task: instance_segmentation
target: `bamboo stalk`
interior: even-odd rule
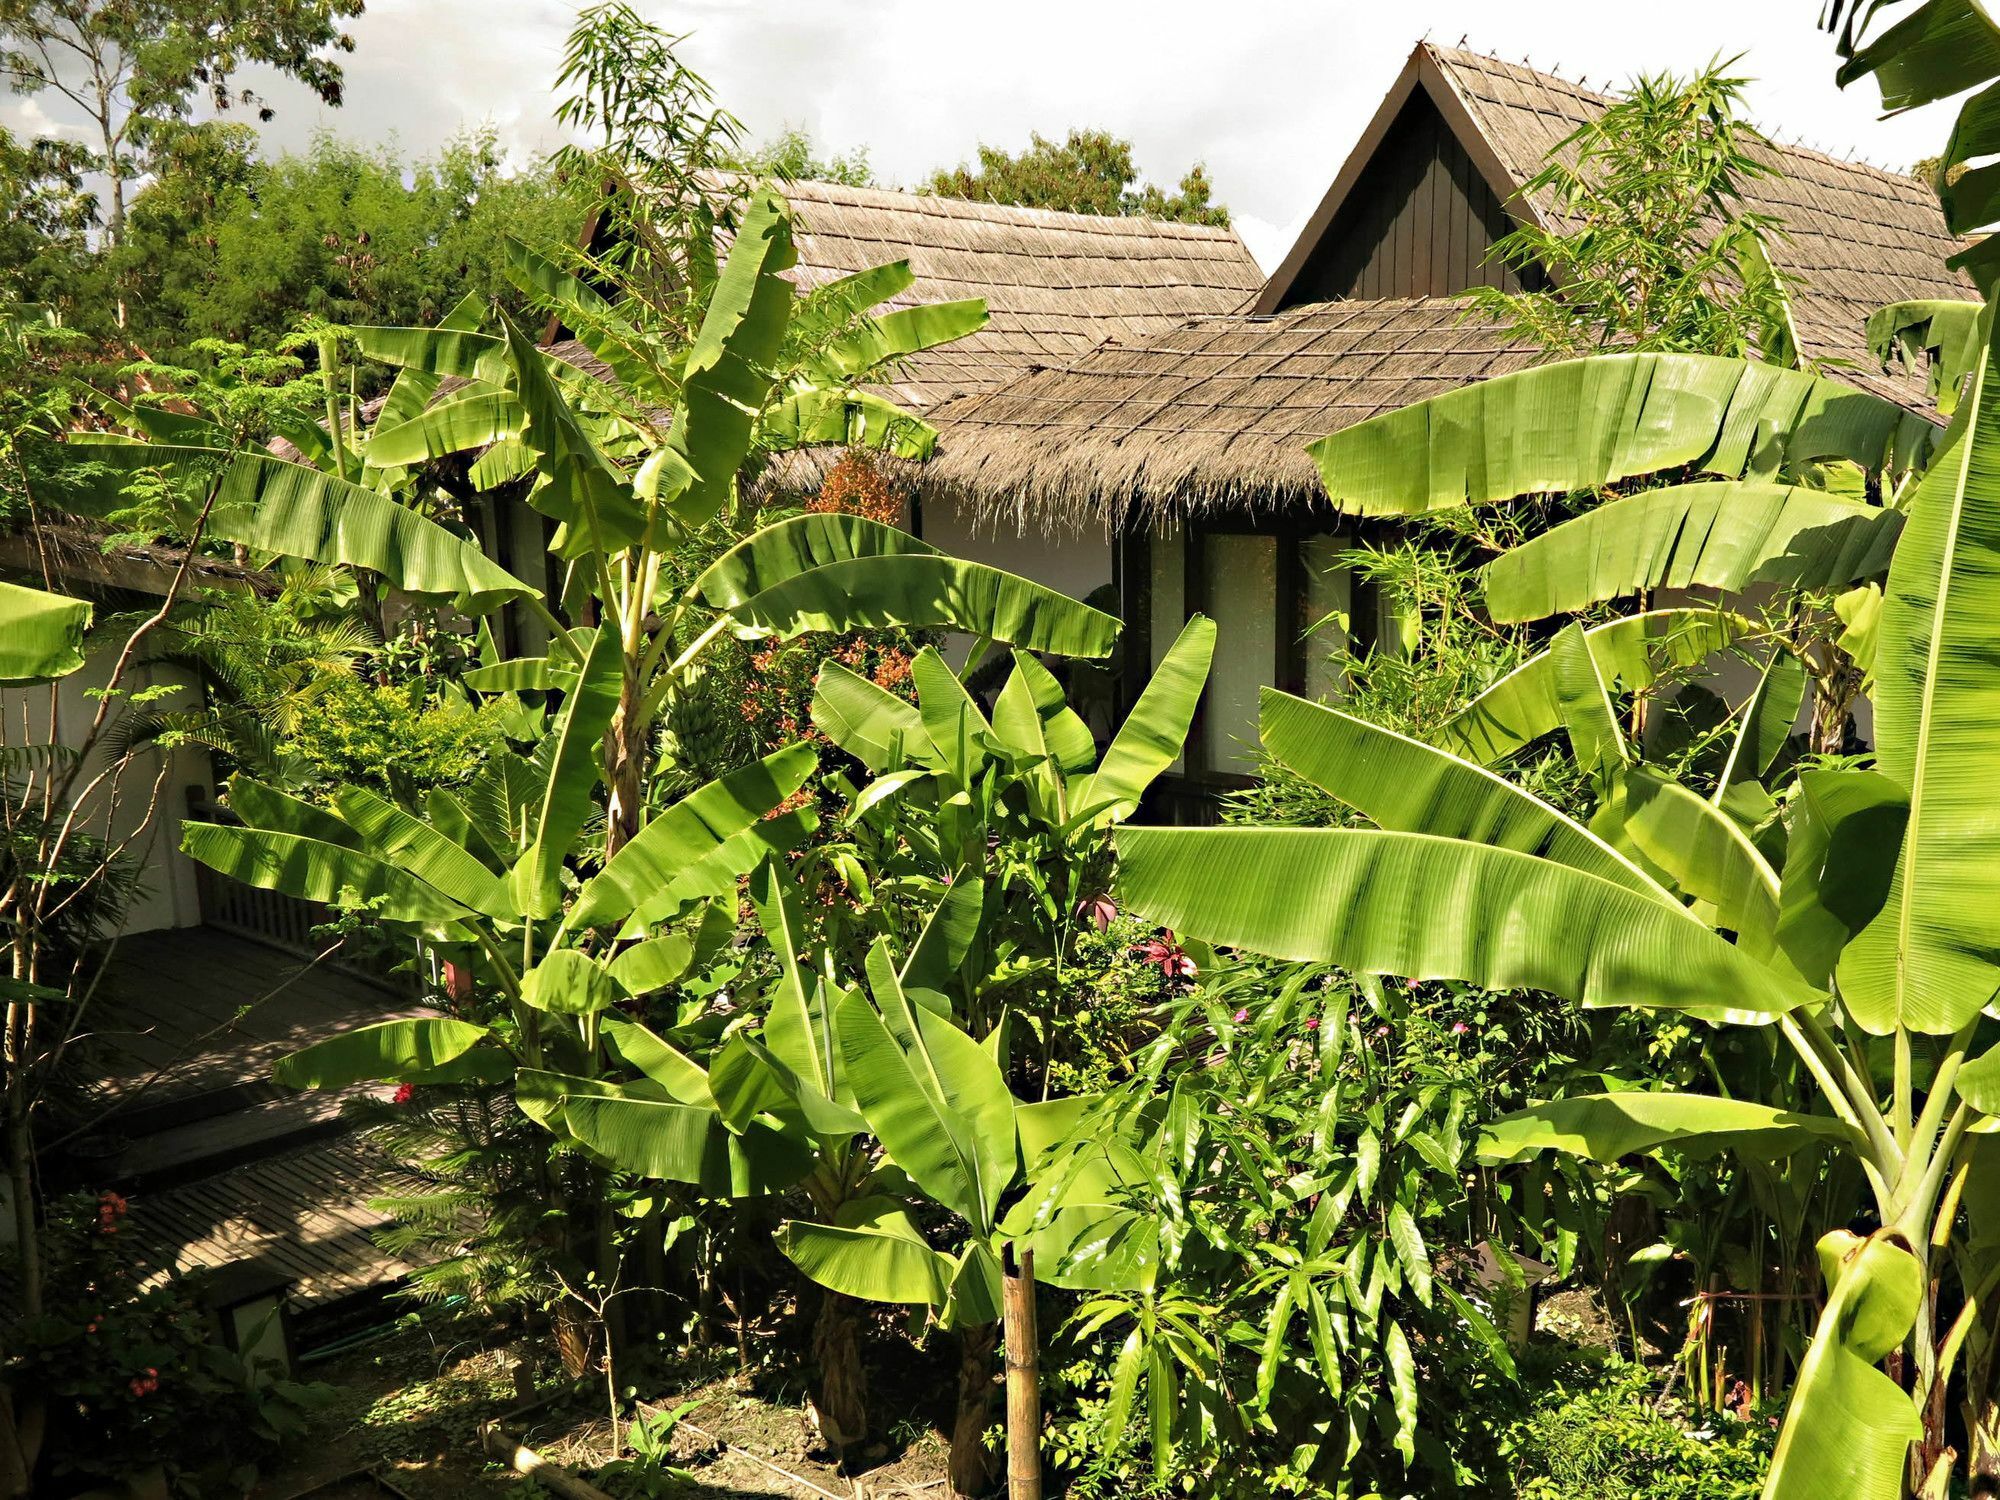
[[[1035,1290],[1032,1249],[1019,1251],[1018,1262],[1013,1246],[1007,1246],[1004,1257],[1003,1304],[1009,1500],[1042,1500],[1042,1477],[1039,1450],[1040,1416]]]
[[[605,1492],[551,1463],[501,1430],[497,1422],[482,1423],[480,1428],[482,1448],[490,1456],[507,1464],[517,1472],[538,1482],[565,1500],[613,1500]]]

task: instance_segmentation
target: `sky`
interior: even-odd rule
[[[1183,0],[633,0],[643,16],[689,37],[681,51],[757,138],[802,126],[824,150],[866,146],[878,177],[902,185],[969,158],[980,143],[1018,149],[1033,130],[1059,137],[1074,126],[1101,127],[1132,140],[1141,170],[1168,185],[1201,160],[1250,247],[1267,269],[1281,259],[1417,40],[1460,44],[1604,86],[1650,70],[1686,71],[1741,52],[1753,119],[1771,135],[1899,168],[1939,150],[1950,121],[1935,108],[1883,122],[1871,83],[1836,89],[1832,39],[1814,28],[1820,0],[1683,0],[1671,7],[1610,0],[1244,0],[1229,6]],[[247,78],[279,112],[262,130],[269,151],[302,147],[319,129],[421,155],[467,127],[489,124],[517,160],[561,145],[550,89],[574,0],[373,0],[352,29],[345,107],[331,110],[288,81]],[[51,104],[32,99],[0,102],[0,121],[33,131],[66,124]]]

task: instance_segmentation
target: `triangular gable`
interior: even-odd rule
[[[1268,279],[1254,307],[1258,313],[1340,297],[1448,296],[1480,285],[1520,286],[1521,277],[1489,256],[1492,243],[1511,228],[1517,214],[1539,218],[1519,192],[1520,179],[1479,125],[1431,46],[1419,43],[1282,264]]]

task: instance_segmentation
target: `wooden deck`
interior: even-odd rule
[[[280,1155],[212,1177],[132,1198],[127,1223],[143,1260],[161,1270],[218,1269],[252,1258],[291,1278],[294,1311],[308,1316],[348,1297],[370,1293],[405,1277],[412,1268],[376,1246],[371,1233],[389,1220],[365,1206],[370,1198],[404,1190],[412,1180],[364,1141],[349,1137]]]

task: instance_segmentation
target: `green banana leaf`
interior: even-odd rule
[[[372,570],[407,593],[449,600],[464,613],[481,613],[517,598],[538,597],[540,592],[489,561],[473,540],[458,535],[378,492],[306,466],[263,455],[162,444],[97,442],[87,445],[90,460],[128,470],[211,464],[223,475],[207,530],[214,539],[240,543],[253,551]],[[123,504],[122,488],[112,488],[97,497],[102,505]]]
[[[595,634],[573,690],[566,696],[550,736],[550,752],[532,826],[532,841],[512,872],[513,896],[518,912],[537,918],[553,917],[561,908],[560,870],[573,842],[593,811],[592,795],[602,773],[602,741],[619,705],[625,667],[616,631],[604,628]]]
[[[447,324],[436,327],[359,326],[348,329],[363,356],[400,369],[437,377],[454,377],[496,386],[510,383],[509,351],[505,339],[477,331],[477,325],[462,327]]]
[[[189,822],[183,824],[181,848],[190,858],[243,883],[313,901],[336,904],[351,896],[366,902],[379,917],[432,927],[450,923],[471,915],[466,907],[392,864],[352,848],[298,835],[256,828]]]
[[[481,390],[454,396],[392,426],[377,425],[367,441],[363,454],[368,463],[383,468],[420,464],[451,454],[482,449],[497,441],[520,435],[525,417],[520,401],[510,390]]]
[[[1882,1230],[1865,1240],[1839,1229],[1821,1238],[1818,1249],[1830,1292],[1799,1370],[1761,1500],[1900,1500],[1909,1446],[1921,1436],[1922,1425],[1911,1397],[1876,1364],[1904,1342],[1916,1320],[1925,1275],[1920,1261],[1894,1231]]]
[[[366,789],[352,784],[337,787],[332,795],[341,820],[360,835],[369,852],[386,859],[452,899],[484,915],[504,920],[516,916],[505,881],[476,857],[429,824]],[[235,786],[232,782],[232,803],[235,807]]]
[[[1600,663],[1581,624],[1573,621],[1557,634],[1548,651],[1556,706],[1577,763],[1605,786],[1633,759],[1623,731],[1610,677]]]
[[[15,684],[49,680],[69,675],[83,666],[83,636],[91,621],[92,609],[88,602],[0,581],[0,684]]]
[[[750,448],[757,416],[767,402],[789,320],[794,290],[782,273],[797,263],[788,208],[775,194],[760,191],[745,207],[727,258],[711,293],[701,326],[684,362],[681,394],[667,443],[692,471],[693,481],[669,503],[683,524],[698,525],[717,515],[735,494],[736,477]]]
[[[1625,772],[1621,829],[1645,858],[1668,873],[1682,892],[1714,907],[1716,925],[1737,934],[1740,947],[1755,956],[1768,957],[1775,953],[1781,882],[1740,824],[1719,806],[1669,778],[1641,765]]]
[[[662,391],[650,361],[640,352],[648,340],[610,302],[582,280],[512,236],[506,237],[503,269],[512,283],[540,304],[560,308],[564,327],[610,369],[614,378],[631,391],[660,395]]]
[[[2000,695],[1993,691],[1993,665],[2000,657],[2000,378],[1990,341],[1974,368],[1945,448],[1908,500],[1909,520],[1887,579],[1874,659],[1877,768],[1909,792],[1909,820],[1885,905],[1842,954],[1838,971],[1842,995],[1858,1025],[1879,1036],[1900,1027],[1949,1034],[1977,1015],[2000,989],[2000,850],[1991,834],[1993,746],[2000,743]]]
[[[1707,1019],[1759,1024],[1823,997],[1765,967],[1682,910],[1596,876],[1523,853],[1429,835],[1385,831],[1272,828],[1126,829],[1114,835],[1125,907],[1183,936],[1291,960],[1329,962],[1367,973],[1469,982],[1487,989],[1539,989],[1588,1006],[1626,1005],[1687,1011]]]
[[[644,1026],[619,1015],[606,1014],[600,1021],[606,1040],[619,1057],[662,1088],[675,1101],[712,1109],[714,1102],[705,1071],[689,1057]],[[616,976],[616,960],[611,966]]]
[[[1921,362],[1927,373],[1927,388],[1942,416],[1955,413],[1963,381],[1984,347],[1983,322],[1984,305],[1976,302],[1940,300],[1917,300],[1888,304],[1872,313],[1865,328],[1870,351],[1887,366],[1898,355],[1913,368]]]
[[[1922,465],[1937,435],[1934,425],[1889,401],[1833,380],[1756,362],[1693,354],[1627,352],[1559,362],[1483,381],[1350,426],[1311,446],[1329,497],[1346,512],[1363,515],[1414,514],[1535,494],[1599,489],[1630,477],[1688,466],[1723,479],[1768,479],[1814,461],[1838,459],[1893,476]]]
[[[1836,1119],[1779,1109],[1749,1100],[1635,1090],[1628,1092],[1580,1096],[1535,1105],[1498,1118],[1482,1133],[1476,1149],[1479,1161],[1491,1165],[1519,1162],[1540,1151],[1555,1151],[1611,1165],[1630,1154],[1664,1148],[1699,1156],[1737,1148],[1762,1159],[1782,1156],[1815,1140],[1852,1141],[1855,1133]]]
[[[695,901],[734,901],[738,881],[768,858],[789,853],[818,826],[817,810],[808,805],[774,817],[763,817],[720,843],[708,853],[681,868],[666,885],[645,896],[621,929],[621,936],[635,937],[674,917]]]
[[[953,1271],[944,1306],[939,1315],[939,1325],[948,1331],[997,1324],[1002,1318],[1003,1278],[998,1258],[984,1238],[975,1238],[966,1244]]]
[[[1161,661],[1109,745],[1096,771],[1075,788],[1070,802],[1078,814],[1096,809],[1093,821],[1100,827],[1132,816],[1147,788],[1179,758],[1211,667],[1216,633],[1215,621],[1198,614],[1190,618]]]
[[[799,516],[759,529],[716,559],[697,579],[692,590],[717,611],[731,611],[788,579],[833,563],[864,557],[901,555],[938,556],[939,550],[901,529],[859,517],[828,513]]]
[[[844,1216],[851,1216],[857,1207],[871,1212],[868,1221],[833,1225],[790,1220],[776,1233],[777,1248],[811,1280],[836,1292],[870,1302],[939,1307],[945,1303],[954,1267],[951,1258],[931,1248],[901,1206],[888,1199],[864,1199],[843,1207]]]
[[[1909,812],[1907,791],[1878,771],[1813,769],[1802,772],[1793,806],[1781,886],[1777,941],[1794,967],[1810,984],[1829,985],[1843,949],[1883,909]]]
[[[272,788],[238,771],[229,781],[227,795],[228,806],[247,826],[300,835],[357,850],[365,850],[365,841],[357,829],[326,809]]]
[[[422,370],[406,368],[399,369],[375,417],[375,431],[396,427],[414,418],[430,403],[441,383],[441,376]],[[436,328],[449,332],[472,332],[477,330],[485,314],[486,301],[478,292],[467,292],[447,313]]]
[[[563,948],[550,952],[521,978],[521,999],[531,1007],[552,1014],[574,1016],[592,1015],[607,1010],[628,996],[606,965],[575,949]]]
[[[880,628],[955,629],[1005,645],[1058,655],[1099,658],[1109,655],[1121,630],[1118,619],[1034,582],[996,569],[938,554],[859,557],[831,563],[777,582],[728,609],[741,625],[787,640],[812,631],[842,632]]]
[[[988,325],[988,309],[984,299],[975,299],[925,304],[876,315],[831,341],[812,363],[832,378],[858,378],[876,373],[888,362],[969,336]]]
[[[1744,616],[1707,608],[1670,608],[1629,616],[1586,629],[1583,635],[1602,677],[1629,692],[1650,686],[1667,669],[1694,665],[1737,641],[1755,636],[1762,628]],[[1434,744],[1464,758],[1489,765],[1563,726],[1554,660],[1547,652],[1530,659],[1487,689],[1431,736]]]
[[[857,990],[836,1006],[835,1023],[848,1083],[859,1110],[891,1159],[928,1195],[972,1224],[978,1234],[990,1233],[999,1200],[1014,1175],[1016,1150],[1012,1100],[997,1063],[975,1042],[946,1018],[905,1005],[894,1035],[884,1016]]]
[[[1488,769],[1369,722],[1267,687],[1260,698],[1263,746],[1275,760],[1384,829],[1462,839],[1545,858],[1597,876],[1670,905],[1678,904],[1635,864],[1588,829]]]
[[[490,1034],[485,1027],[441,1016],[391,1020],[357,1028],[289,1054],[273,1064],[273,1075],[280,1084],[297,1089],[341,1089],[363,1081],[404,1081],[448,1067]]]
[[[503,326],[513,388],[524,416],[518,438],[533,454],[538,477],[527,498],[533,507],[563,524],[555,551],[566,559],[614,553],[642,538],[649,519],[631,484],[598,447],[547,366],[533,339],[503,308],[497,312]]]
[[[758,425],[758,445],[770,453],[819,446],[880,451],[915,462],[930,458],[938,436],[936,429],[915,414],[876,394],[842,387],[815,387],[792,392],[774,403],[763,413]]]
[[[986,764],[993,731],[982,710],[934,646],[924,646],[911,661],[911,678],[917,693],[919,718],[936,754],[960,785],[970,785],[978,771]]]
[[[921,715],[912,704],[830,659],[821,666],[810,707],[811,722],[834,743],[878,776],[913,761],[940,768],[944,763],[925,732]]]
[[[1836,587],[1885,572],[1904,523],[1902,513],[1796,486],[1764,483],[1719,481],[1666,487],[1604,504],[1511,549],[1483,571],[1487,610],[1499,621],[1524,621],[1583,610],[1588,605],[1663,588],[1705,587],[1735,593],[1760,583],[1798,590]]]
[[[651,820],[584,887],[566,922],[577,930],[621,922],[688,868],[752,826],[798,790],[817,769],[817,755],[811,746],[800,742],[706,784]]]
[[[576,1138],[621,1168],[642,1177],[689,1184],[706,1196],[737,1198],[762,1196],[791,1187],[812,1171],[817,1162],[807,1144],[760,1120],[752,1120],[740,1134],[728,1130],[715,1110],[662,1100],[578,1095],[563,1098],[561,1114],[566,1128]]]
[[[1798,656],[1781,645],[1774,648],[1752,694],[1739,711],[1739,728],[1718,778],[1715,800],[1720,804],[1738,783],[1754,782],[1765,773],[1785,747],[1798,720],[1808,687],[1806,670]]]
[[[1058,770],[1072,774],[1092,768],[1097,760],[1097,744],[1086,723],[1070,709],[1061,684],[1034,656],[1015,650],[1013,668],[995,701],[991,725],[1001,742],[1031,759],[1049,759]]]

